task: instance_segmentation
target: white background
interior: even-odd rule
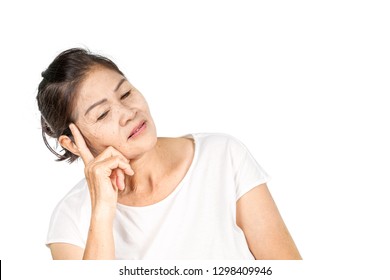
[[[44,244],[51,212],[57,203],[83,175],[82,162],[71,165],[54,161],[55,157],[47,150],[41,138],[39,115],[35,99],[41,73],[59,52],[71,47],[84,47],[112,58],[131,81],[147,98],[160,136],[178,136],[193,132],[224,132],[239,138],[272,177],[269,186],[281,213],[304,259],[325,266],[326,262],[344,265],[362,261],[388,260],[390,230],[389,226],[390,148],[389,120],[390,58],[390,10],[385,1],[112,1],[2,1],[0,5],[1,153],[2,158],[0,195],[0,259],[12,261],[25,260],[44,261],[52,258]],[[362,267],[349,265],[359,274]],[[369,266],[370,274],[381,268]]]

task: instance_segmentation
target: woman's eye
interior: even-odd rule
[[[129,91],[127,92],[121,96],[121,100],[122,100],[128,97],[131,93],[131,91]]]
[[[105,118],[107,115],[109,111],[107,111],[105,112],[98,117],[97,120],[98,121],[99,121]]]

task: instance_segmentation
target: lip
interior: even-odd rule
[[[146,121],[141,121],[132,131],[129,136],[128,139],[132,139],[141,134],[146,128]]]

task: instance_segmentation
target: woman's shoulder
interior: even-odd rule
[[[194,133],[187,136],[194,138],[195,142],[196,142],[205,146],[231,147],[236,148],[245,148],[244,144],[238,139],[235,137],[229,134],[223,133]]]
[[[240,158],[244,155],[247,154],[248,150],[244,144],[240,140],[233,136],[229,134],[223,133],[193,133],[186,137],[191,137],[194,139],[196,152],[203,155],[207,157],[226,159],[231,157],[234,158]]]
[[[180,147],[184,149],[185,146],[188,146],[189,141],[195,143],[195,147],[199,149],[222,147],[233,146],[243,146],[240,140],[231,135],[224,133],[209,133],[201,132],[199,133],[193,133],[184,135],[180,137],[171,138],[163,137],[159,138],[161,143],[168,143],[168,146],[173,146],[177,148]]]
[[[84,205],[89,202],[89,193],[87,184],[85,178],[83,178],[73,187],[68,192],[59,202],[56,208],[63,208],[65,207],[71,209],[82,207]]]
[[[85,179],[82,179],[60,200],[52,213],[50,221],[46,244],[57,243],[68,243],[76,245],[80,247],[84,247],[86,241],[90,218],[90,201],[88,187]]]
[[[238,141],[238,139],[233,136],[229,134],[223,133],[214,133],[200,132],[198,133],[193,133],[185,135],[184,137],[193,138],[197,140],[200,140],[209,142],[214,141],[218,142],[234,141]]]

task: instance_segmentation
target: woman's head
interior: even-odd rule
[[[77,146],[75,147],[69,127],[69,123],[75,123],[83,135],[92,152],[98,155],[105,147],[112,146],[121,149],[126,153],[128,157],[136,156],[136,152],[140,152],[155,143],[155,128],[146,102],[142,95],[130,84],[116,65],[108,58],[95,54],[83,49],[76,48],[67,50],[58,55],[42,74],[43,79],[39,85],[37,97],[38,106],[41,113],[42,135],[46,146],[61,160],[67,160],[71,162],[78,158]],[[142,144],[135,141],[136,137],[123,139],[124,135],[131,133],[139,123],[146,121],[150,138],[143,139]],[[54,138],[65,148],[63,155],[52,149],[47,140],[47,136]],[[132,140],[127,142],[123,140]]]

